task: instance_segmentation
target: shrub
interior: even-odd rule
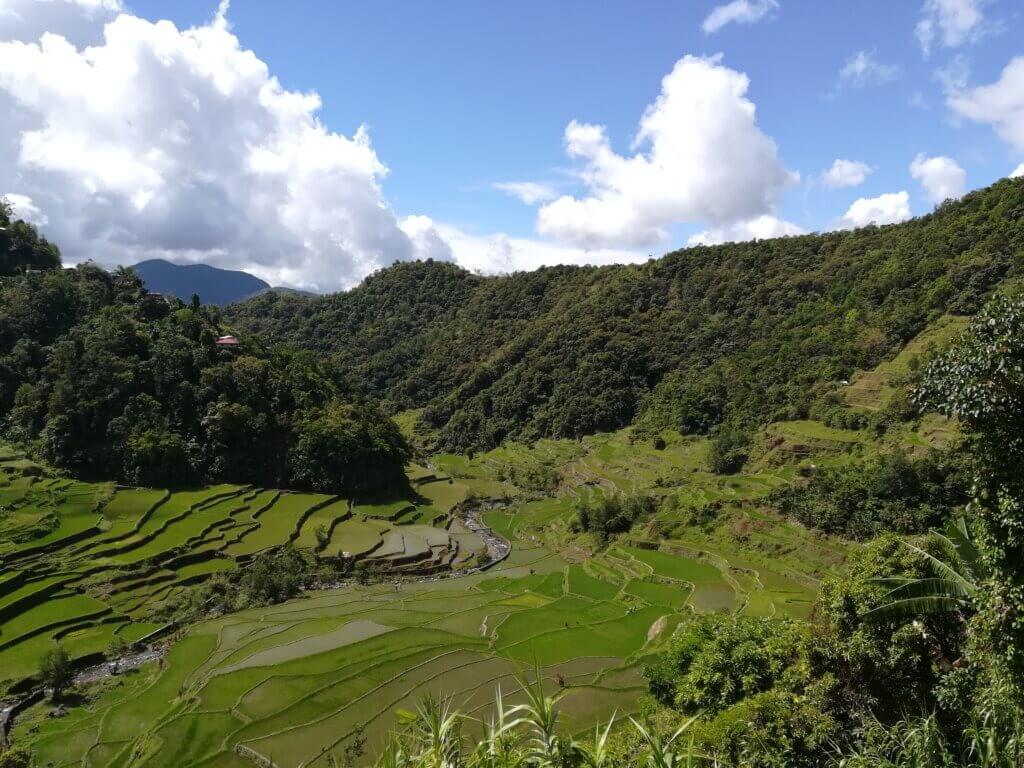
[[[629,531],[633,525],[641,516],[651,514],[658,508],[657,498],[649,494],[637,493],[626,496],[617,494],[603,497],[595,502],[585,499],[578,501],[576,509],[577,515],[576,524],[579,530],[595,533],[602,543],[613,535]]]
[[[717,474],[733,474],[740,471],[749,458],[750,436],[746,431],[734,426],[722,426],[715,434],[711,441],[709,456],[709,464],[712,471]]]
[[[43,654],[40,660],[40,677],[45,687],[50,688],[53,701],[60,701],[64,690],[72,683],[74,676],[71,657],[62,646],[58,645]]]
[[[783,489],[774,498],[783,513],[811,527],[856,539],[868,539],[886,530],[908,533],[918,533],[938,525],[957,508],[961,508],[969,499],[970,479],[967,461],[959,451],[933,452],[918,459],[897,451],[856,460],[840,466],[818,469],[805,484]]]

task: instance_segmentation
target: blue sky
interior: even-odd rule
[[[409,213],[427,211],[432,217],[487,231],[504,230],[524,236],[533,234],[534,210],[490,187],[493,181],[536,179],[569,184],[561,134],[571,119],[606,124],[613,144],[625,152],[645,107],[657,96],[661,79],[683,54],[723,54],[723,64],[749,75],[759,126],[777,142],[783,163],[809,178],[841,156],[865,161],[877,169],[862,188],[828,191],[803,185],[788,193],[781,213],[809,229],[827,228],[856,198],[908,188],[915,215],[932,209],[907,170],[916,153],[953,156],[966,169],[969,189],[984,186],[1006,175],[1019,162],[988,126],[953,120],[945,110],[943,88],[936,71],[966,55],[973,80],[993,81],[1013,54],[1023,54],[1021,7],[1011,2],[992,2],[984,11],[999,28],[975,45],[935,50],[925,58],[915,35],[922,4],[911,1],[818,2],[790,0],[756,24],[733,23],[707,36],[700,25],[717,2],[542,2],[523,0],[515,3],[295,2],[284,12],[278,3],[238,1],[231,6],[230,19],[238,37],[266,61],[288,89],[318,91],[323,99],[323,120],[334,129],[350,134],[362,123],[368,124],[377,152],[392,170],[385,189],[398,210]],[[884,84],[837,88],[842,66],[860,50],[899,70]],[[204,22],[212,14],[212,2],[177,1],[170,17],[182,26]],[[131,5],[149,19],[167,17],[168,3],[149,1]]]
[[[1003,77],[1003,68],[1024,52],[1022,6],[1009,0],[960,0],[825,2],[802,0],[736,0],[732,10],[749,18],[708,31],[705,22],[721,2],[438,2],[295,2],[288,4],[234,0],[226,19],[240,50],[253,52],[287,92],[317,92],[322,103],[317,116],[327,131],[350,138],[365,124],[373,151],[389,173],[377,177],[383,202],[400,222],[409,216],[428,217],[443,238],[502,235],[562,247],[660,254],[716,227],[731,237],[740,209],[715,221],[692,214],[692,202],[654,216],[665,237],[649,239],[593,231],[593,222],[566,224],[564,215],[544,229],[537,218],[547,199],[529,205],[494,186],[503,182],[530,182],[580,201],[601,194],[578,177],[588,159],[566,155],[566,128],[572,121],[604,127],[610,150],[622,159],[646,148],[630,148],[644,112],[660,96],[663,79],[685,55],[713,63],[694,73],[725,72],[750,79],[742,98],[756,106],[756,122],[744,136],[774,141],[778,157],[758,160],[794,178],[765,187],[765,206],[745,205],[741,218],[761,213],[803,231],[835,228],[858,199],[908,192],[904,203],[915,216],[932,209],[936,192],[926,190],[929,168],[939,189],[972,190],[1010,174],[1024,159],[1024,139],[1014,140],[1024,108],[1005,96],[1015,82]],[[217,8],[211,1],[93,0],[149,22],[169,17],[179,31],[210,24]],[[866,178],[857,186],[828,186],[820,176],[838,158],[865,164]],[[1002,96],[981,106],[950,107],[951,94],[1002,83]],[[222,248],[176,250],[157,243],[171,258],[240,264]],[[384,257],[350,259],[335,284],[349,283]],[[681,163],[660,177],[661,184],[709,172]],[[313,285],[303,268],[279,274],[288,283]],[[254,271],[272,271],[272,257],[247,265]],[[933,39],[926,53],[921,37],[927,23]],[[8,191],[39,202],[45,190],[31,194]],[[675,129],[670,123],[662,133],[667,147]],[[637,193],[635,185],[615,191],[621,197]],[[921,170],[915,178],[910,165],[919,154]],[[516,258],[504,266],[533,266]]]

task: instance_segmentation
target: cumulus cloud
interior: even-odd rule
[[[970,88],[964,86],[952,87],[947,97],[947,104],[956,115],[977,122],[990,124],[1001,138],[1019,152],[1024,152],[1024,56],[1015,56],[1003,70],[999,79],[991,84]]]
[[[745,96],[750,84],[746,75],[723,66],[720,56],[705,57],[685,56],[663,80],[660,96],[644,112],[632,149],[635,153],[627,156],[615,153],[603,126],[572,121],[565,130],[566,153],[583,164],[578,176],[589,193],[584,197],[563,196],[539,209],[537,224],[539,233],[584,248],[640,247],[666,242],[671,223],[701,221],[717,228],[774,211],[784,190],[798,179],[798,175],[783,168],[774,142],[756,124],[754,104]]]
[[[983,7],[987,0],[926,0],[922,10],[922,16],[915,29],[916,36],[925,55],[929,55],[936,39],[945,47],[954,48],[977,40],[984,34],[986,27]]]
[[[797,225],[769,214],[765,214],[749,220],[722,227],[712,228],[693,235],[688,239],[688,245],[708,245],[766,239],[804,234],[805,230]]]
[[[1009,174],[1009,178],[1017,178],[1024,177],[1024,163],[1021,163],[1016,169]]]
[[[890,81],[896,76],[898,69],[895,65],[886,64],[877,60],[872,52],[862,50],[849,57],[840,71],[838,81],[840,87],[847,87],[860,88],[872,85],[878,85]]]
[[[928,157],[921,153],[914,158],[910,165],[910,172],[912,177],[920,182],[929,200],[934,203],[939,203],[949,199],[960,199],[966,190],[966,173],[962,167],[952,159],[944,156]]]
[[[0,40],[35,40],[45,32],[58,34],[78,45],[92,44],[102,40],[103,25],[125,9],[121,0],[0,0]]]
[[[852,161],[847,159],[837,158],[830,167],[821,173],[821,181],[826,187],[833,188],[855,187],[861,185],[874,170],[869,165],[860,161]]]
[[[495,182],[492,187],[515,197],[528,205],[554,200],[557,196],[557,192],[551,185],[537,182]]]
[[[445,240],[450,243],[460,266],[485,274],[508,273],[521,270],[530,270],[558,264],[591,265],[599,266],[608,264],[639,263],[651,257],[646,252],[629,249],[604,248],[586,249],[528,238],[511,237],[505,233],[489,234],[477,234],[439,223],[438,229]]]
[[[909,219],[911,215],[909,204],[909,195],[905,190],[897,193],[886,193],[874,198],[859,198],[850,207],[839,223],[840,228],[852,228],[870,225],[882,225],[896,223]]]
[[[12,192],[2,196],[10,206],[15,218],[21,219],[40,227],[45,226],[48,222],[48,217],[35,205],[30,197]]]
[[[730,23],[740,23],[751,24],[762,20],[769,12],[778,8],[779,4],[777,0],[732,0],[732,2],[717,6],[709,13],[702,23],[702,29],[706,35],[712,34]]]
[[[365,126],[349,137],[329,130],[319,119],[320,100],[317,94],[285,90],[254,52],[242,48],[226,22],[226,2],[209,24],[181,31],[168,21],[154,23],[124,13],[108,18],[97,45],[80,47],[60,34],[45,33],[37,40],[0,42],[0,122],[13,127],[7,143],[0,143],[0,173],[14,194],[26,197],[49,222],[47,231],[72,261],[91,257],[102,263],[128,263],[153,256],[245,269],[274,283],[328,290],[353,284],[377,267],[420,256],[451,258],[451,250],[428,218],[415,216],[400,221],[384,199],[381,184],[389,171],[374,150]],[[120,6],[110,0],[76,1],[83,13],[112,15]],[[35,11],[52,5],[22,0],[11,6],[25,24]]]

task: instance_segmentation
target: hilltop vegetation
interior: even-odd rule
[[[4,199],[0,197],[0,277],[14,275],[27,270],[51,269],[60,266],[60,253],[58,248],[39,235],[35,227],[31,224],[19,219],[13,219],[11,208]]]
[[[87,263],[70,270],[47,270],[4,279],[0,286],[0,419],[8,437],[29,446],[45,461],[85,479],[118,479],[132,484],[180,486],[200,482],[255,483],[308,490],[349,492],[400,480],[409,449],[395,426],[373,402],[349,390],[331,369],[311,354],[266,349],[248,338],[238,349],[219,349],[214,340],[225,331],[215,308],[147,294],[134,272],[119,269],[111,274]]]
[[[648,434],[671,427],[686,433],[704,433],[724,423],[743,429],[777,420],[807,418],[839,382],[890,357],[940,315],[974,314],[1001,279],[1019,275],[1024,244],[1024,182],[1005,180],[904,224],[677,251],[642,265],[593,268],[556,267],[492,278],[475,277],[449,264],[402,264],[380,272],[349,293],[313,298],[265,295],[228,308],[225,315],[242,328],[302,348],[334,353],[339,366],[393,409],[422,408],[420,419],[442,450],[491,449],[507,438],[574,437],[616,429],[636,420]]]

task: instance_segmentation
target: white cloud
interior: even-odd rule
[[[983,10],[986,0],[926,0],[922,10],[922,17],[914,30],[925,55],[929,55],[936,37],[944,47],[955,48],[969,42],[974,42],[984,34],[986,27]]]
[[[560,264],[595,265],[638,263],[648,259],[651,255],[638,250],[604,248],[586,249],[556,244],[535,239],[511,237],[503,233],[483,235],[470,233],[460,229],[439,223],[437,227],[440,233],[451,246],[457,263],[465,268],[486,274],[507,273]]]
[[[103,25],[125,9],[121,0],[0,0],[0,40],[35,40],[46,31],[63,36],[77,45],[93,44],[101,40]]]
[[[731,242],[738,242],[767,239],[804,234],[805,230],[797,225],[769,214],[765,214],[749,220],[726,226],[708,229],[691,236],[688,240],[688,245],[710,245]]]
[[[1009,178],[1017,178],[1024,177],[1024,163],[1021,163],[1016,169],[1009,174]]]
[[[48,217],[35,205],[30,197],[15,193],[9,193],[2,196],[11,207],[14,217],[32,223],[38,227],[45,226],[48,222]]]
[[[1012,59],[1003,70],[999,79],[993,83],[969,89],[964,87],[953,87],[947,97],[948,106],[958,116],[978,122],[991,124],[999,136],[1019,152],[1024,152],[1024,56],[1017,56]]]
[[[706,35],[712,34],[730,23],[740,23],[751,24],[762,20],[769,12],[778,8],[779,4],[777,0],[731,0],[733,1],[715,7],[702,22],[702,29]]]
[[[874,53],[863,50],[856,53],[846,61],[839,74],[839,87],[849,87],[860,88],[865,86],[882,84],[891,80],[896,76],[898,69],[895,65],[884,64],[876,59]]]
[[[905,190],[897,193],[886,193],[874,198],[859,198],[850,207],[839,223],[840,228],[850,228],[861,227],[873,224],[878,225],[897,223],[909,219],[911,215],[909,204],[909,195]]]
[[[527,205],[531,205],[552,200],[557,197],[557,192],[551,185],[537,182],[497,182],[492,185],[498,190],[514,196]]]
[[[944,65],[936,68],[934,74],[936,80],[940,83],[947,94],[965,89],[970,78],[971,70],[970,60],[964,54],[956,54]]]
[[[960,199],[966,190],[966,173],[962,167],[952,159],[944,156],[927,157],[922,153],[916,156],[911,163],[909,169],[912,177],[920,182],[929,200],[934,203],[940,203],[948,199]]]
[[[365,126],[350,137],[332,132],[319,120],[320,97],[284,89],[254,52],[243,49],[225,21],[222,11],[207,25],[181,31],[168,21],[153,23],[124,13],[108,21],[96,46],[79,47],[61,36],[46,33],[36,42],[0,42],[0,124],[10,127],[6,142],[0,142],[0,175],[14,192],[26,196],[49,221],[47,232],[71,261],[92,258],[103,263],[129,263],[152,256],[245,269],[274,283],[329,290],[353,284],[377,267],[420,256],[447,258],[451,251],[426,217],[398,218],[385,200],[380,186],[388,171],[374,150]],[[20,0],[14,7],[23,20],[50,4]],[[111,8],[97,0],[96,14]]]
[[[863,162],[837,158],[830,167],[821,173],[821,181],[826,187],[833,188],[855,187],[861,185],[873,171],[872,167]]]
[[[401,220],[399,224],[401,229],[409,238],[413,245],[413,250],[417,258],[449,261],[454,259],[451,246],[441,235],[436,225],[429,217],[422,215],[410,215]]]
[[[539,233],[585,248],[637,247],[666,242],[671,223],[701,221],[719,227],[774,211],[784,190],[799,178],[779,162],[776,145],[756,124],[754,104],[745,97],[750,83],[747,76],[722,65],[720,56],[706,58],[685,56],[663,80],[659,98],[645,110],[632,148],[637,152],[627,157],[614,152],[603,126],[572,121],[565,130],[566,152],[584,163],[579,175],[589,194],[584,197],[563,196],[539,209],[537,224]]]

